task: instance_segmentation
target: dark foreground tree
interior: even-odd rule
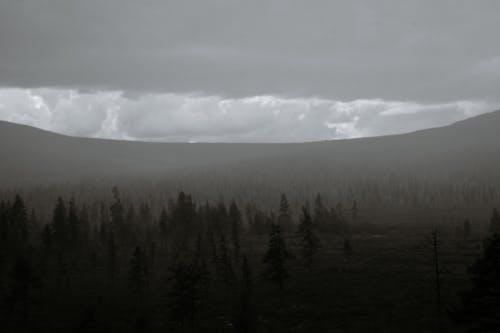
[[[490,219],[490,232],[495,233],[500,233],[500,216],[499,212],[496,208],[494,209],[493,210],[492,215]]]
[[[271,224],[271,229],[268,248],[263,260],[266,266],[265,265],[264,275],[265,279],[276,284],[279,290],[281,298],[283,294],[284,284],[289,275],[286,265],[287,260],[291,257],[289,252],[287,251],[285,242],[282,236],[280,226],[275,224]]]
[[[483,251],[481,255],[469,270],[472,277],[472,287],[462,294],[462,302],[458,308],[453,312],[453,319],[457,322],[466,325],[469,332],[500,332],[500,235],[497,233],[485,241]]]
[[[243,259],[241,278],[238,303],[234,315],[234,326],[235,332],[239,332],[243,333],[254,332],[256,327],[255,309],[253,308],[252,297],[253,285],[250,267],[246,255]]]
[[[30,317],[34,303],[33,295],[33,291],[38,285],[37,281],[35,278],[32,266],[30,260],[24,257],[18,257],[10,273],[11,282],[3,301],[2,308],[2,316],[3,327],[8,333],[11,329],[14,332],[30,331],[30,327],[35,323],[30,322]]]
[[[132,291],[136,296],[141,297],[145,288],[147,285],[147,274],[148,272],[145,257],[143,252],[139,246],[137,246],[131,259],[130,263],[129,280],[130,286]]]
[[[180,325],[183,330],[187,323],[190,323],[191,330],[195,332],[195,315],[199,310],[202,302],[203,288],[203,278],[198,266],[194,263],[187,263],[183,261],[180,261],[175,264],[170,279],[172,284],[168,294],[169,302],[169,310],[171,319]]]

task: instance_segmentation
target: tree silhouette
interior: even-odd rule
[[[227,245],[226,239],[224,235],[221,235],[219,241],[219,245],[217,253],[217,268],[219,276],[221,277],[226,287],[229,287],[233,281],[234,277],[234,273],[230,254],[229,249]]]
[[[292,227],[292,221],[289,202],[284,192],[281,195],[279,208],[278,217],[278,223],[284,232],[290,231]]]
[[[273,223],[271,226],[271,231],[269,237],[268,248],[262,261],[265,263],[264,278],[269,281],[276,284],[280,293],[280,298],[282,298],[285,280],[290,277],[286,266],[286,262],[291,257],[288,251],[287,251],[285,242],[281,234],[280,226]]]
[[[162,207],[162,208],[159,219],[159,228],[163,239],[165,239],[168,233],[168,215],[166,210],[165,207]]]
[[[463,226],[463,233],[465,237],[470,237],[472,232],[471,228],[471,224],[469,218],[465,219]]]
[[[172,284],[168,294],[169,302],[169,309],[170,317],[183,327],[189,319],[191,325],[191,330],[195,332],[195,316],[201,305],[201,276],[199,271],[194,263],[186,263],[182,260],[177,262],[172,270],[170,280]]]
[[[469,272],[472,276],[472,287],[462,293],[462,303],[454,310],[453,317],[455,321],[466,325],[470,332],[500,332],[500,235],[496,233],[485,241],[483,248],[482,254],[470,268]]]
[[[235,201],[232,201],[229,210],[229,216],[231,228],[231,235],[234,251],[234,256],[237,263],[239,261],[240,251],[240,242],[242,223],[242,217],[239,209]]]
[[[9,275],[10,277],[11,283],[6,295],[5,304],[4,322],[7,327],[3,326],[9,331],[9,326],[14,331],[22,331],[23,328],[29,331],[28,328],[30,324],[29,319],[31,308],[34,304],[33,291],[38,285],[38,283],[30,260],[26,257],[20,255],[16,260],[12,269]]]
[[[74,249],[79,249],[80,233],[81,229],[80,220],[77,213],[77,209],[76,204],[74,198],[71,198],[69,202],[68,211],[68,218],[67,216],[68,221],[67,225],[68,229],[68,234],[69,242],[70,246]]]
[[[500,216],[499,212],[495,207],[492,212],[492,215],[490,219],[490,232],[495,233],[500,233]]]
[[[108,268],[109,280],[112,286],[114,285],[116,274],[117,267],[116,266],[116,258],[117,256],[116,251],[116,247],[114,234],[111,230],[111,232],[109,232],[108,241]]]
[[[305,261],[306,261],[306,265],[310,268],[312,264],[315,255],[320,247],[320,242],[318,238],[315,233],[311,215],[309,205],[306,201],[305,207],[303,205],[298,228],[296,233],[300,239],[301,244],[302,256]]]
[[[121,240],[127,237],[126,232],[124,224],[124,210],[123,206],[121,202],[120,195],[119,191],[117,187],[113,187],[112,191],[113,197],[113,201],[110,207],[111,225],[112,231],[118,235]]]
[[[137,246],[134,252],[130,262],[129,281],[131,289],[134,295],[141,297],[147,284],[147,268],[145,258],[143,252],[139,246]]]
[[[355,200],[352,205],[351,210],[352,220],[355,221],[356,221],[358,216],[359,210],[358,205],[356,200]]]
[[[252,301],[253,284],[251,270],[246,256],[243,256],[243,259],[241,271],[241,279],[239,289],[239,297],[237,306],[235,310],[233,322],[234,322],[234,328],[235,332],[247,333],[255,331],[256,320],[255,315],[255,310]]]
[[[28,240],[28,218],[26,208],[23,200],[20,195],[16,195],[10,211],[10,225],[9,240],[14,246],[18,250],[22,249],[26,244]]]
[[[69,242],[69,226],[68,224],[66,207],[62,198],[59,197],[57,200],[56,205],[54,209],[52,221],[52,227],[54,238],[55,245],[58,251],[64,251],[67,249]]]
[[[323,201],[323,200],[320,194],[318,193],[314,201],[314,215],[312,219],[312,221],[316,226],[321,228],[323,229],[328,228],[329,222],[330,222],[330,218],[328,209],[324,206]]]

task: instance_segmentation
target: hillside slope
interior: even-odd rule
[[[347,173],[353,175],[362,174],[367,175],[380,172],[391,173],[407,173],[462,174],[468,177],[497,177],[500,170],[500,110],[472,118],[444,127],[424,130],[407,134],[371,138],[292,144],[175,143],[150,143],[69,137],[18,124],[0,122],[0,179],[3,184],[31,181],[36,182],[54,181],[113,176],[164,176],[179,170],[220,170],[228,167],[235,168],[286,175],[288,170],[295,170],[289,175],[295,177],[303,175]]]

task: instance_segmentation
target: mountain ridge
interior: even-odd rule
[[[214,142],[206,142],[202,141],[198,142],[162,141],[135,140],[108,138],[103,138],[79,136],[61,133],[34,126],[4,120],[0,120],[0,130],[4,130],[6,126],[10,127],[14,127],[18,129],[24,129],[37,130],[46,134],[56,135],[68,138],[95,140],[119,142],[133,142],[157,144],[238,144],[236,145],[245,144],[254,145],[271,144],[280,145],[317,143],[322,142],[333,142],[368,139],[388,137],[398,136],[430,131],[443,128],[451,127],[455,127],[475,121],[483,120],[487,118],[491,118],[495,121],[500,121],[500,110],[497,110],[488,112],[457,121],[447,125],[427,128],[408,132],[375,136],[353,138],[331,139],[307,141],[295,142]]]
[[[228,168],[254,168],[260,172],[279,172],[286,169],[300,170],[297,177],[311,173],[330,174],[340,174],[343,170],[368,175],[374,172],[410,172],[421,173],[425,170],[433,172],[450,173],[464,172],[472,174],[495,173],[489,169],[500,165],[499,151],[500,147],[500,111],[493,111],[445,126],[421,130],[409,133],[375,137],[295,143],[194,143],[130,141],[75,137],[39,129],[29,126],[0,121],[0,154],[3,158],[0,167],[0,179],[3,184],[30,181],[75,180],[89,178],[123,176],[159,177],[167,176],[173,172],[190,170],[195,172]]]

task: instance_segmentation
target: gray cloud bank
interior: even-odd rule
[[[12,89],[0,89],[0,119],[39,127],[61,133],[78,136],[152,141],[207,142],[297,142],[361,137],[402,133],[430,127],[446,125],[481,113],[493,110],[494,106],[483,102],[467,101],[427,104],[369,99],[342,101],[314,98],[285,98],[268,95],[243,98],[223,98],[216,96],[206,96],[171,94],[144,94],[133,96],[119,92],[82,92],[66,89]]]
[[[497,39],[500,28],[500,2],[496,0],[445,0],[321,1],[257,0],[253,1],[221,0],[208,1],[122,0],[2,0],[0,4],[0,87],[54,87],[84,90],[126,91],[130,93],[186,94],[195,93],[220,96],[225,99],[239,99],[251,96],[271,95],[285,98],[318,98],[332,100],[374,99],[415,101],[431,104],[460,100],[500,101],[500,44]],[[147,98],[148,102],[154,104],[154,98]]]

